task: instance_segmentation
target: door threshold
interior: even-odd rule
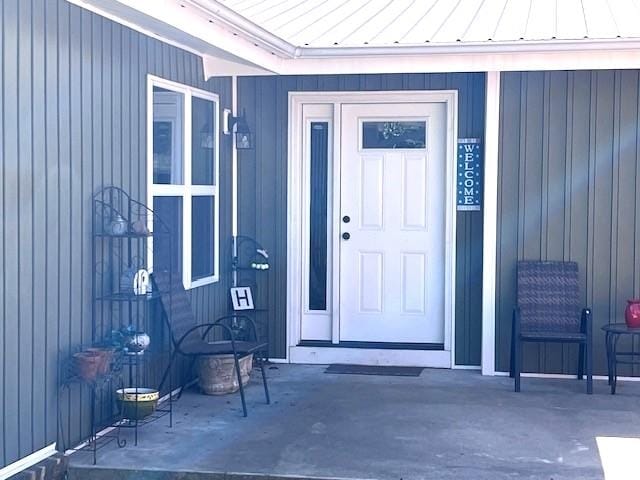
[[[290,363],[327,365],[335,363],[346,364],[369,365],[408,366],[438,368],[451,368],[452,364],[451,351],[445,350],[427,350],[380,348],[359,348],[334,345],[330,346],[290,346],[288,359]]]
[[[397,342],[378,342],[356,341],[343,341],[336,344],[330,341],[320,340],[302,340],[298,345],[299,347],[342,348],[376,349],[389,350],[444,350],[444,343],[419,343]]]

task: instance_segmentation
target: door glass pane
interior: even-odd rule
[[[174,273],[182,271],[182,236],[183,201],[182,197],[163,197],[154,197],[153,202],[153,208],[154,212],[170,231],[169,235],[157,233],[165,231],[165,229],[157,225],[157,221],[154,217],[154,225],[153,231],[156,232],[153,241],[153,267],[155,271],[168,271],[170,267]]]
[[[184,99],[184,94],[153,86],[153,178],[154,184],[183,184],[183,163]]]
[[[328,122],[311,122],[310,181],[310,221],[309,278],[309,310],[319,310],[323,311],[327,309],[327,217],[328,161]]]
[[[194,96],[192,98],[192,184],[197,185],[215,185],[215,148],[217,129],[215,122],[215,102]]]
[[[214,229],[215,223],[214,213],[215,197],[211,196],[194,196],[192,199],[192,280],[196,280],[214,275],[215,267],[214,263],[215,259]]]
[[[426,142],[426,122],[422,121],[363,121],[362,142],[362,149],[421,149],[425,148]]]

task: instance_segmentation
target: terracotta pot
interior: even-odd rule
[[[98,375],[99,370],[103,362],[102,356],[95,352],[83,351],[73,355],[76,374],[82,379],[86,381],[94,381]]]
[[[640,299],[631,299],[627,301],[627,306],[625,310],[625,319],[626,323],[629,328],[640,328]]]
[[[93,347],[86,349],[86,353],[87,352],[93,353],[99,356],[101,360],[98,369],[98,375],[104,375],[110,372],[111,368],[111,365],[115,351],[113,348],[103,347]]]
[[[210,395],[221,395],[235,392],[239,390],[239,386],[234,364],[233,355],[217,355],[213,356],[205,356],[199,357],[198,364],[198,374],[199,386],[204,393]],[[253,355],[249,355],[239,359],[240,372],[243,386],[248,383],[252,366]]]

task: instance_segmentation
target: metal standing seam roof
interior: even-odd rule
[[[256,25],[295,47],[308,48],[375,47],[458,44],[550,42],[608,40],[640,38],[640,0],[217,0],[222,4]]]

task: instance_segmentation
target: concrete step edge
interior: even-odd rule
[[[135,479],[154,480],[375,480],[371,479],[350,478],[300,475],[288,475],[261,473],[198,471],[173,471],[146,469],[133,469],[93,466],[87,466],[71,465],[69,469],[69,480],[131,480]]]

